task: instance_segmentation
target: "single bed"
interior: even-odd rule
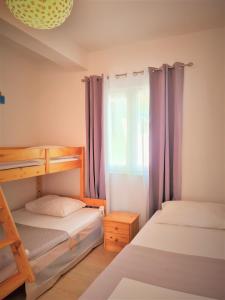
[[[113,300],[126,299],[172,299],[187,300],[225,299],[225,205],[221,204],[205,203],[197,203],[189,201],[175,201],[170,203],[151,218],[129,245],[123,250],[80,298],[80,300],[96,300],[109,299]],[[172,203],[173,210],[168,209]]]
[[[63,218],[37,214],[29,212],[25,209],[20,209],[13,212],[13,216],[25,248],[36,279],[35,283],[26,283],[26,289],[27,299],[35,299],[54,284],[58,278],[72,267],[84,257],[89,251],[102,242],[102,218],[101,213],[98,209],[85,207],[74,212]],[[10,250],[6,248],[0,254],[0,283],[16,272],[16,266]],[[2,238],[3,232],[0,231],[0,238]]]

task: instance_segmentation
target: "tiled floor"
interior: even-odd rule
[[[112,260],[116,254],[111,252],[105,251],[103,245],[96,248],[76,266],[72,270],[67,273],[48,291],[39,298],[39,300],[60,300],[64,299],[69,300],[76,300],[87,288],[91,283],[106,267]],[[20,300],[24,299],[24,294],[23,296],[21,291],[8,298],[11,300]]]

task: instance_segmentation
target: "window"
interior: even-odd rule
[[[115,79],[111,80],[110,84],[106,92],[106,134],[107,154],[108,168],[110,172],[116,173],[141,174],[148,169],[149,145],[149,92],[148,77],[142,74],[134,77],[132,74],[128,77]]]

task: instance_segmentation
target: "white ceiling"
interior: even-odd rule
[[[66,34],[65,38],[70,39],[86,50],[93,51],[141,40],[152,39],[202,30],[223,26],[225,22],[224,6],[225,0],[74,0],[74,7],[71,15],[62,27],[53,31]]]

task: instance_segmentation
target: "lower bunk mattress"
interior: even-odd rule
[[[28,257],[36,279],[34,283],[26,283],[26,291],[27,299],[35,299],[52,286],[59,278],[62,275],[77,263],[90,251],[95,247],[102,242],[103,233],[102,226],[102,217],[99,209],[89,208],[83,208],[64,218],[45,216],[31,213],[23,209],[14,212],[13,216],[22,240],[24,244]],[[10,249],[6,248],[0,251],[0,283],[13,274],[17,272],[17,268]],[[3,232],[0,228],[0,239],[4,238]]]

